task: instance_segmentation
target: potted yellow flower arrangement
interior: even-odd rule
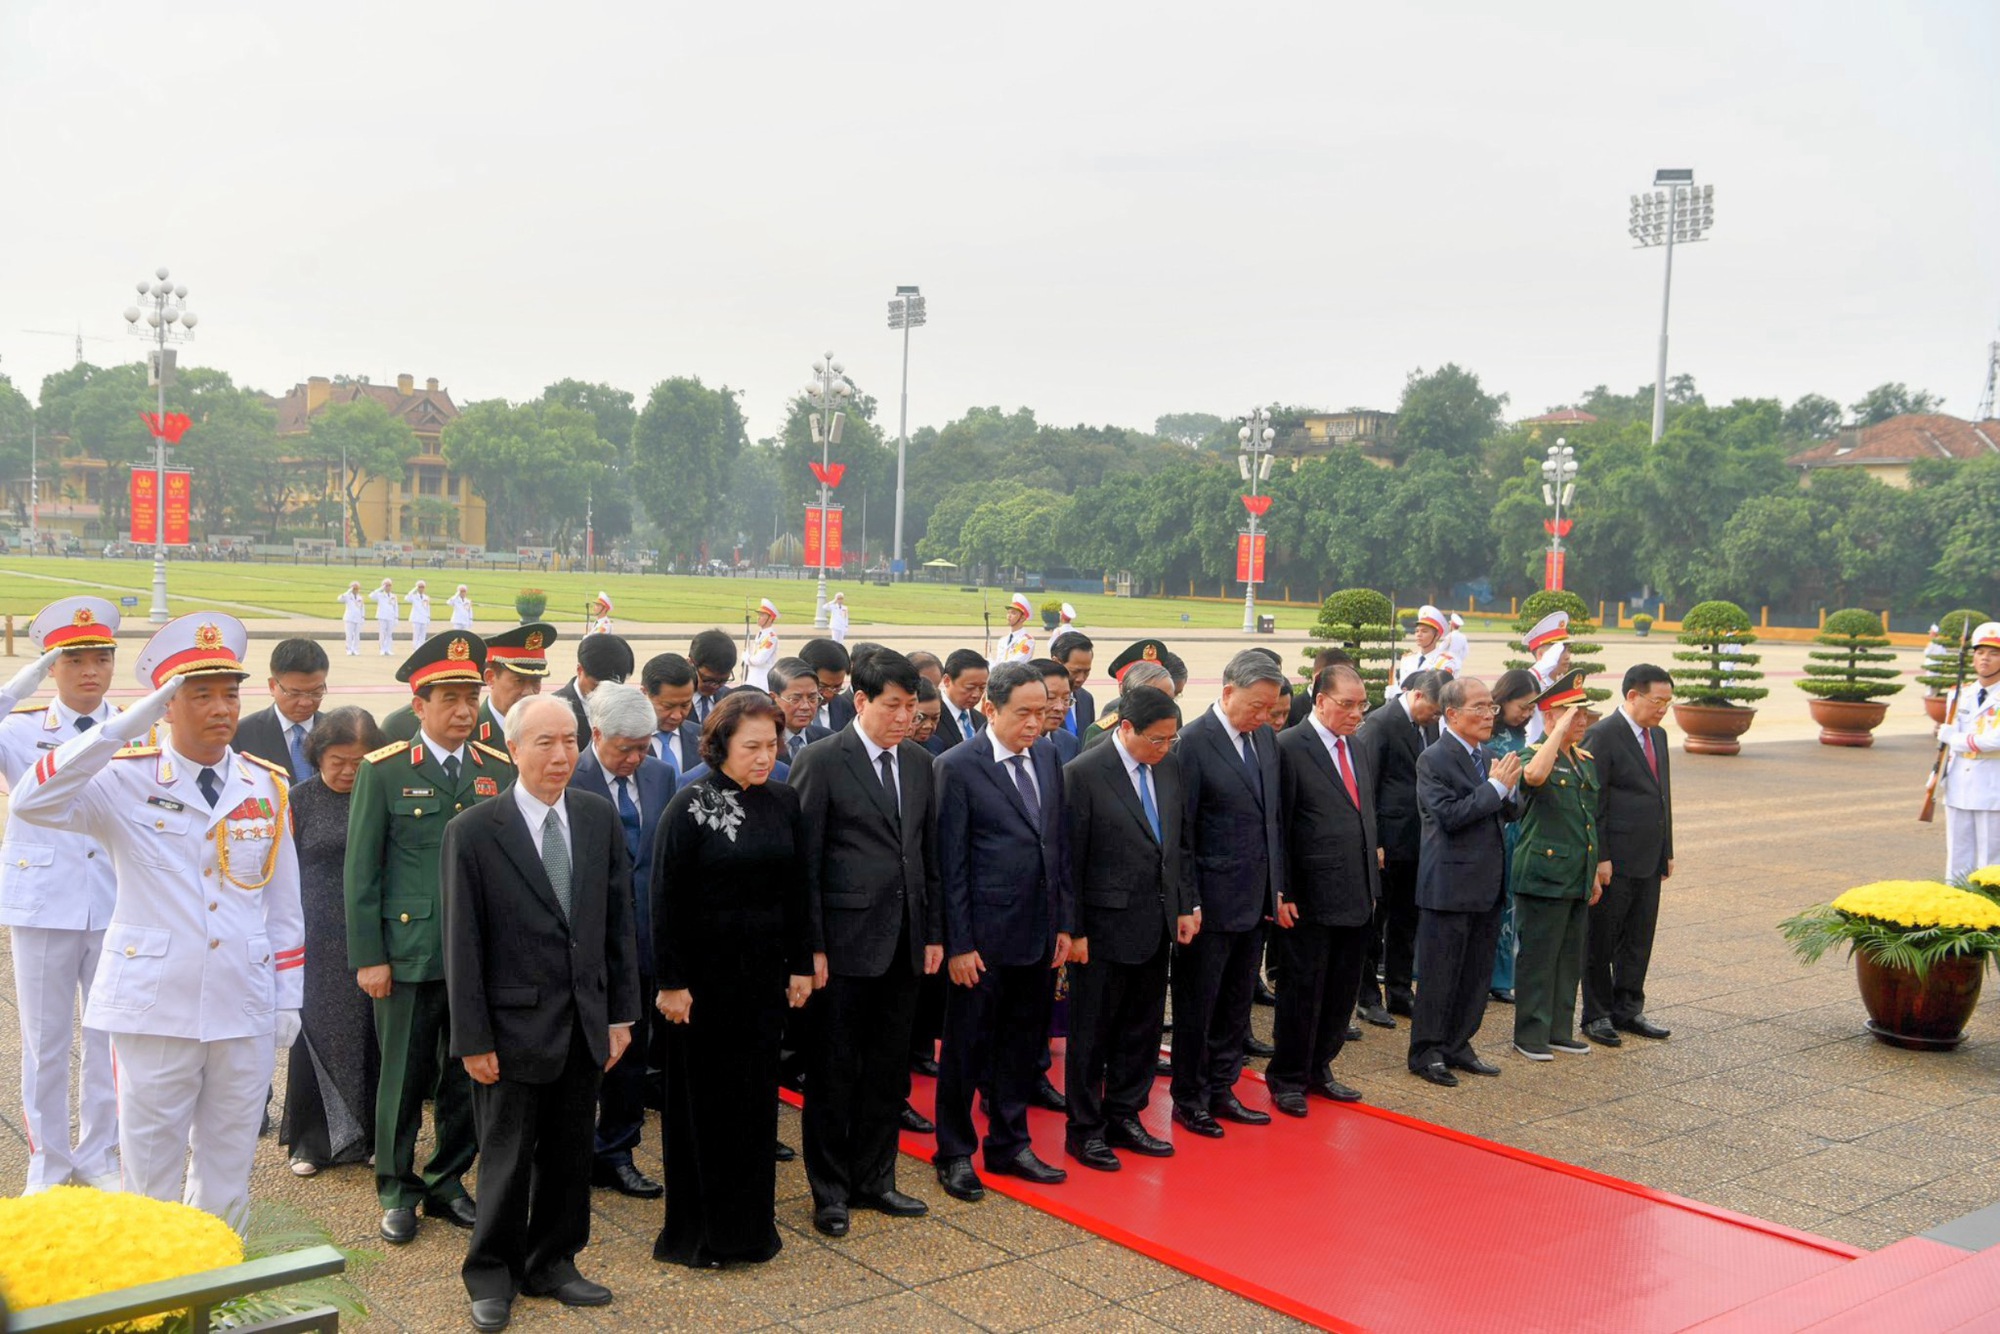
[[[1780,927],[1801,962],[1817,962],[1828,950],[1844,943],[1855,960],[1858,986],[1869,1017],[1868,1030],[1890,1045],[1922,1050],[1949,1050],[1963,1041],[1965,1025],[1977,1004],[1987,960],[2000,948],[2000,904],[1983,894],[1936,881],[1894,880],[1865,884],[1784,921]]]

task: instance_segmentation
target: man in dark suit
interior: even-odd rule
[[[1403,692],[1370,713],[1354,737],[1354,749],[1371,779],[1377,844],[1382,853],[1380,888],[1358,1000],[1360,1017],[1380,1027],[1395,1028],[1393,1014],[1412,1014],[1415,946],[1418,918],[1415,894],[1421,842],[1421,822],[1416,799],[1416,764],[1436,723],[1442,676],[1425,670],[1405,679]]]
[[[1597,821],[1610,878],[1601,899],[1589,909],[1583,1007],[1585,1036],[1603,1045],[1621,1046],[1620,1031],[1655,1040],[1668,1039],[1670,1031],[1644,1015],[1644,985],[1656,928],[1662,881],[1673,872],[1672,802],[1667,743],[1660,723],[1673,699],[1671,674],[1651,663],[1630,667],[1622,680],[1623,703],[1615,713],[1589,728],[1583,746],[1593,755],[1601,782]]]
[[[700,726],[691,719],[696,686],[695,669],[686,658],[674,653],[664,653],[649,659],[642,669],[641,685],[655,712],[656,732],[653,744],[653,754],[673,767],[677,776],[699,763]]]
[[[719,629],[713,628],[696,633],[690,641],[687,657],[694,669],[696,689],[692,704],[692,719],[698,726],[705,723],[715,703],[726,690],[735,671],[737,656],[736,644],[727,633]]]
[[[981,710],[981,698],[988,686],[989,666],[983,654],[975,650],[961,648],[953,651],[944,661],[943,704],[937,735],[943,739],[942,750],[949,750],[985,728],[987,721]]]
[[[1171,1156],[1174,1146],[1148,1132],[1138,1117],[1150,1097],[1163,1026],[1170,946],[1193,941],[1198,926],[1182,848],[1183,795],[1179,761],[1171,751],[1179,728],[1179,709],[1165,692],[1143,686],[1124,698],[1112,743],[1094,748],[1063,771],[1080,917],[1069,960],[1069,1034],[1066,1051],[1067,1122],[1065,1152],[1088,1167],[1109,1171],[1121,1167],[1116,1148],[1156,1157]]]
[[[796,657],[805,664],[817,687],[817,705],[811,721],[829,735],[844,728],[853,718],[853,697],[845,689],[854,654],[879,646],[859,642],[851,652],[848,647],[830,638],[815,638],[802,645]],[[773,694],[778,688],[773,682]]]
[[[1172,1050],[1174,1120],[1198,1136],[1221,1137],[1221,1119],[1251,1125],[1269,1124],[1270,1114],[1244,1106],[1233,1090],[1242,1068],[1263,941],[1263,923],[1274,913],[1285,873],[1279,762],[1276,738],[1266,723],[1283,681],[1283,670],[1258,650],[1243,650],[1226,664],[1221,699],[1183,730],[1177,750],[1185,782],[1185,850],[1194,879],[1201,932],[1177,953],[1171,970],[1175,1033]]]
[[[572,680],[553,693],[553,697],[561,699],[571,708],[575,720],[578,751],[588,749],[590,726],[586,710],[586,700],[599,683],[608,681],[623,683],[634,670],[635,656],[629,643],[623,637],[607,632],[586,635],[578,644],[575,674]]]
[[[307,780],[314,772],[306,757],[306,739],[319,721],[319,707],[326,694],[329,662],[324,650],[314,639],[296,638],[279,641],[272,651],[268,683],[273,705],[241,719],[232,745],[240,752],[253,755],[285,770],[295,783]]]
[[[592,691],[588,706],[592,730],[591,747],[580,753],[568,787],[609,799],[617,815],[632,870],[630,885],[641,998],[651,997],[655,990],[651,964],[650,873],[655,828],[676,788],[674,768],[650,753],[656,731],[654,710],[638,687],[605,682]],[[637,1198],[660,1198],[664,1188],[635,1168],[632,1151],[641,1139],[646,1101],[647,1053],[652,1025],[651,1007],[643,1003],[631,1034],[634,1046],[629,1057],[607,1072],[600,1093],[592,1183]]]
[[[808,1052],[802,1146],[815,1204],[814,1226],[829,1236],[846,1235],[850,1208],[866,1208],[902,1218],[923,1215],[928,1206],[896,1188],[895,1165],[900,1117],[910,1086],[907,1054],[920,977],[939,972],[943,959],[942,907],[938,891],[932,758],[908,737],[919,677],[904,655],[880,649],[854,663],[856,720],[839,733],[802,753],[790,779],[800,798],[806,875],[821,1028]]]
[[[591,1131],[601,1075],[622,1057],[641,1004],[630,893],[632,870],[618,816],[605,798],[565,788],[577,761],[572,716],[566,708],[535,697],[510,713],[508,741],[520,778],[513,791],[465,811],[447,826],[442,850],[446,977],[451,1009],[451,1050],[473,1081],[483,1199],[462,1268],[476,1329],[504,1329],[516,1294],[547,1295],[570,1307],[604,1305],[613,1294],[580,1275],[573,1257],[589,1242]]]
[[[938,850],[945,944],[950,980],[937,1099],[937,1174],[947,1192],[963,1200],[979,1200],[985,1190],[969,1159],[978,1142],[971,1114],[972,1095],[983,1084],[992,1090],[983,1159],[986,1169],[1049,1185],[1066,1180],[1066,1173],[1041,1161],[1030,1148],[1025,1117],[1048,1024],[1055,974],[1068,955],[1075,913],[1062,780],[1053,752],[1034,745],[1043,725],[1047,697],[1039,673],[1025,664],[1005,664],[991,671],[982,707],[989,726],[937,760]]]
[[[1041,743],[1053,749],[1064,766],[1081,752],[1080,735],[1069,730],[1067,724],[1071,721],[1074,686],[1069,671],[1055,659],[1033,659],[1029,664],[1040,672],[1049,697]]]
[[[1071,683],[1071,693],[1062,729],[1081,741],[1082,734],[1096,719],[1096,706],[1092,694],[1086,687],[1094,662],[1094,642],[1081,631],[1067,629],[1057,634],[1051,644],[1050,657],[1065,668]]]
[[[1408,1068],[1429,1082],[1449,1087],[1458,1083],[1454,1070],[1495,1077],[1500,1069],[1480,1059],[1470,1043],[1481,1025],[1505,901],[1504,826],[1517,810],[1521,763],[1518,752],[1492,759],[1482,748],[1492,733],[1496,713],[1487,686],[1475,678],[1449,680],[1440,691],[1444,727],[1437,741],[1418,758],[1417,789],[1422,835],[1416,894],[1420,915],[1417,949],[1424,971],[1411,1028]]]
[[[801,658],[780,658],[768,668],[768,682],[770,694],[784,715],[784,730],[779,739],[780,757],[788,765],[795,765],[805,746],[833,734],[814,720],[821,707],[821,692],[810,668]]]
[[[1280,734],[1282,810],[1287,837],[1285,886],[1276,916],[1275,952],[1283,980],[1275,1007],[1275,1053],[1265,1073],[1274,1106],[1290,1116],[1305,1116],[1307,1092],[1338,1102],[1359,1101],[1360,1093],[1333,1077],[1332,1063],[1340,1053],[1361,980],[1379,882],[1371,776],[1350,743],[1368,705],[1364,682],[1351,666],[1322,668],[1311,685],[1313,708],[1304,721]]]
[[[938,732],[938,724],[942,715],[943,703],[937,686],[920,675],[916,709],[912,726],[911,739],[924,747],[933,757],[942,753],[944,746]]]

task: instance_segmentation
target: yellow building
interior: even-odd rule
[[[1856,467],[1893,488],[1908,489],[1910,465],[1921,459],[1970,459],[2000,452],[2000,419],[1972,422],[1941,414],[1905,414],[1866,427],[1844,426],[1834,438],[1791,456],[1786,462],[1800,469],[1808,480],[1812,470],[1834,467]]]
[[[393,386],[315,376],[270,403],[277,414],[279,437],[306,435],[312,417],[333,405],[372,399],[412,429],[419,451],[406,460],[404,477],[396,482],[373,475],[359,481],[357,513],[368,543],[392,542],[432,548],[462,545],[483,550],[486,537],[486,504],[447,464],[441,453],[441,435],[446,425],[460,414],[449,394],[431,377],[420,390],[411,375],[401,374]]]
[[[1314,414],[1303,416],[1300,429],[1292,431],[1278,445],[1279,454],[1292,456],[1294,470],[1304,458],[1324,455],[1338,448],[1354,449],[1366,460],[1380,467],[1393,467],[1396,413],[1371,410],[1350,410],[1345,412]]]

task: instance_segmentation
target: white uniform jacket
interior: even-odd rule
[[[99,931],[111,921],[116,888],[112,857],[97,840],[73,828],[45,828],[10,816],[0,848],[0,926]],[[75,728],[76,714],[52,699],[47,705],[24,706],[0,718],[0,772],[13,790],[23,786],[40,757],[55,752],[63,742],[80,735]],[[116,708],[106,702],[92,716],[100,723],[116,713]]]
[[[339,600],[343,605],[343,623],[348,624],[360,624],[366,621],[365,610],[366,605],[364,594],[350,591],[341,593]]]
[[[745,658],[746,670],[746,682],[761,689],[769,690],[768,678],[769,669],[778,659],[780,641],[777,629],[773,626],[759,629]]]
[[[371,595],[376,604],[378,621],[396,622],[399,618],[399,597],[392,591],[378,590]]]
[[[1989,687],[1983,708],[1977,704],[1979,687],[1976,681],[1966,682],[1963,700],[1947,732],[1969,737],[1978,748],[1974,753],[1950,755],[1944,778],[1946,806],[1962,810],[2000,811],[2000,686]]]
[[[1000,640],[994,658],[989,661],[989,669],[1008,663],[1026,663],[1034,658],[1034,640],[1032,634],[1025,628],[1006,633]]]
[[[471,629],[474,622],[473,604],[469,597],[462,597],[455,595],[447,602],[452,611],[452,627],[459,629]]]

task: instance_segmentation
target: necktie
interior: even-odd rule
[[[1983,709],[1988,693],[1988,687],[1981,686],[1977,692],[1975,710]],[[79,728],[87,726],[88,720],[79,718],[78,723]]]
[[[460,761],[456,755],[444,757],[443,766],[448,779],[454,786],[458,782]]]
[[[976,734],[969,710],[962,710],[958,713],[962,739],[969,738]]]
[[[1163,837],[1160,819],[1149,778],[1149,766],[1142,763],[1137,766],[1138,786],[1141,803],[1156,842],[1161,842]]]
[[[96,719],[80,714],[75,720],[74,725],[78,732],[88,732],[95,724]],[[1982,704],[1983,702],[1983,690],[1982,692]]]
[[[788,741],[788,762],[796,762],[799,751],[804,745],[805,739],[802,732],[793,735]]]
[[[1065,729],[1072,735],[1079,735],[1074,702],[1072,703],[1065,717]]]
[[[878,757],[878,766],[882,784],[900,815],[900,796],[894,768],[889,751],[883,751]]]
[[[1641,728],[1640,733],[1642,748],[1650,770],[1657,781],[1659,775],[1656,755],[1650,736],[1650,728]]]
[[[197,784],[208,806],[212,809],[217,805],[220,795],[219,777],[213,768],[204,767],[198,773]]]
[[[628,855],[635,868],[639,859],[642,831],[640,811],[630,792],[631,779],[621,777],[617,782],[618,808],[628,850]]]
[[[294,779],[302,781],[310,777],[309,766],[306,759],[304,746],[305,732],[302,725],[294,724],[289,730],[288,750]]]
[[[1250,732],[1239,733],[1244,763],[1251,788],[1261,801],[1263,793],[1261,773]]]
[[[1359,798],[1358,785],[1348,757],[1344,738],[1335,737],[1335,756],[1340,774],[1348,795],[1358,811],[1360,805]]]
[[[698,722],[705,722],[713,705],[713,697],[704,695],[698,695],[695,702],[695,714]]]
[[[563,915],[567,921],[571,914],[571,875],[570,860],[561,822],[552,807],[545,817],[542,832],[542,862]]]
[[[1016,785],[1033,823],[1040,828],[1042,811],[1037,792],[1027,770],[1026,756],[1016,755],[1009,760],[1009,764],[1013,767]]]

